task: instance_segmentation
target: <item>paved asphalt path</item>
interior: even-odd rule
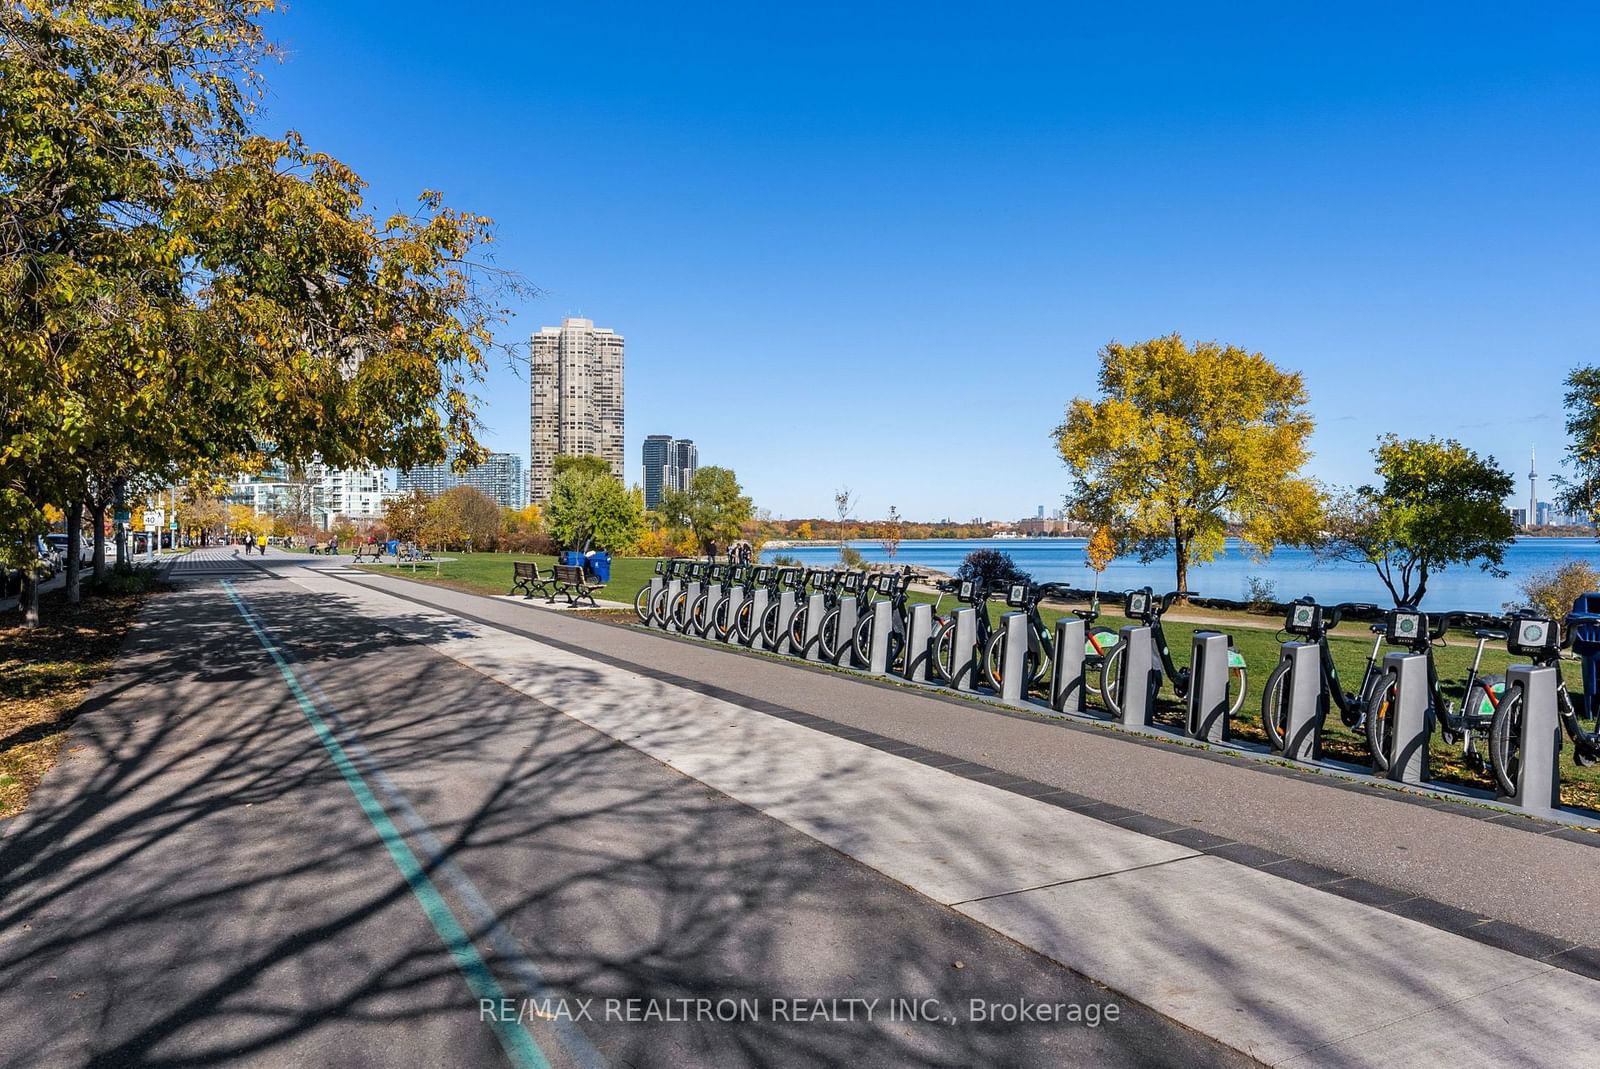
[[[1431,922],[1440,908],[1478,914],[1549,936],[1551,949],[1573,944],[1600,947],[1600,912],[1592,908],[1594,874],[1600,866],[1598,833],[1534,834],[1521,816],[1478,819],[1485,811],[1403,797],[1381,788],[1345,789],[1339,781],[1315,782],[1272,774],[1272,768],[1251,762],[1209,759],[1184,746],[1136,742],[1117,731],[929,697],[927,692],[870,683],[853,674],[798,668],[784,661],[734,652],[710,644],[538,610],[515,599],[492,599],[386,576],[350,572],[344,580],[602,655],[618,664],[712,682],[732,700],[766,702],[938,751],[1237,843],[1220,853],[1250,864],[1252,850],[1261,849],[1375,885],[1374,899],[1390,904],[1418,895],[1418,918]]]
[[[0,1066],[133,1065],[393,1066],[518,1065],[1227,1065],[1240,1057],[565,716],[301,588],[210,551],[183,563],[180,592],[154,599],[113,673],[95,693],[64,754],[23,815],[0,827]],[[906,998],[932,1016],[961,1011],[973,999],[1120,1005],[1116,1024],[979,1024],[888,1020],[885,1000],[870,1020],[773,1021],[774,1000]],[[605,1019],[603,999],[641,999],[633,1013],[695,1014],[687,999],[746,999],[760,1019],[738,1022]],[[510,999],[504,1019],[485,1020],[483,999]],[[599,1021],[566,1022],[586,998]]]

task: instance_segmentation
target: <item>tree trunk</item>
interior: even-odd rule
[[[104,579],[106,563],[106,543],[104,525],[106,506],[103,501],[96,501],[90,504],[89,509],[94,525],[94,549],[93,562],[94,574],[97,580]]]
[[[22,570],[21,587],[19,593],[19,607],[23,613],[22,626],[30,629],[38,627],[40,623],[39,604],[39,582],[36,560]]]
[[[1188,591],[1187,576],[1189,561],[1189,540],[1175,527],[1174,540],[1176,567],[1176,591]],[[1176,599],[1182,602],[1187,602],[1187,597]]]
[[[68,505],[66,516],[68,543],[67,550],[66,597],[69,604],[78,604],[80,600],[82,521],[84,507],[82,501],[75,501]]]

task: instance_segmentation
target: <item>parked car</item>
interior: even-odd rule
[[[69,536],[64,533],[53,533],[46,536],[46,541],[58,554],[60,561],[59,568],[64,570],[67,555],[70,551]],[[81,565],[87,566],[93,564],[93,538],[84,537],[80,539],[79,552],[79,560]]]

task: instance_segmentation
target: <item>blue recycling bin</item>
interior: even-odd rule
[[[561,553],[560,563],[567,566],[582,566],[584,563],[583,554],[578,551],[568,550]]]
[[[398,556],[399,548],[399,539],[391,539],[386,542],[386,554],[393,556]]]
[[[608,583],[610,579],[611,565],[611,558],[608,552],[602,551],[590,551],[586,556],[585,566],[588,573],[601,583]]]
[[[1568,617],[1567,624],[1571,638],[1571,650],[1581,658],[1584,695],[1581,715],[1585,718],[1594,718],[1600,698],[1600,593],[1590,593],[1581,595],[1575,599],[1573,613]]]

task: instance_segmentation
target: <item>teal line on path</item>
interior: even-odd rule
[[[222,587],[265,650],[271,655],[301,710],[332,759],[405,880],[479,1002],[491,999],[497,1008],[507,996],[448,905],[419,862],[310,698],[275,642],[257,622],[230,580],[221,580]],[[498,1013],[490,1013],[490,1022],[507,1056],[518,1069],[549,1069],[548,1061],[520,1020],[502,1021]]]

